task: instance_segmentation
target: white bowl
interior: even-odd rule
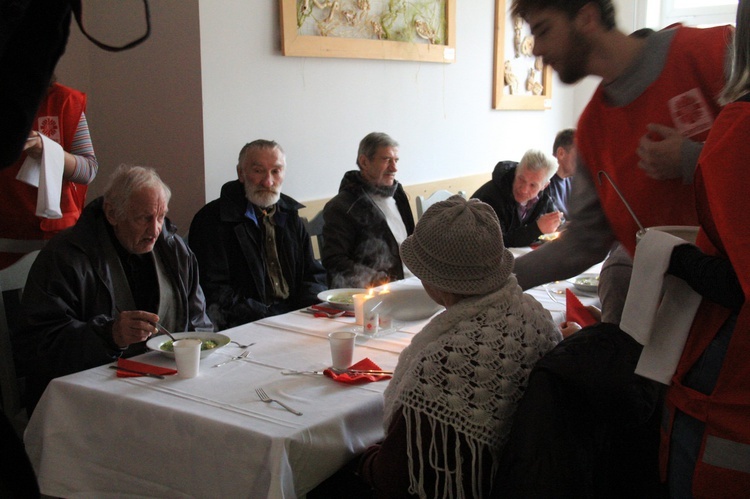
[[[395,289],[385,294],[378,294],[374,297],[365,301],[365,316],[371,311],[377,313],[381,316],[388,316],[395,320],[406,321],[413,321],[427,319],[444,308],[432,300],[422,287],[411,287],[402,289]]]
[[[203,340],[210,340],[216,342],[216,347],[211,349],[201,349],[200,358],[204,358],[228,344],[230,342],[230,338],[223,334],[210,332],[184,332],[171,334],[177,339],[195,338]],[[158,335],[149,339],[146,344],[149,349],[156,351],[170,358],[174,358],[174,353],[170,350],[165,350],[163,347],[173,342],[167,335]]]
[[[316,296],[322,301],[327,302],[335,308],[342,310],[353,311],[354,307],[352,295],[360,293],[367,293],[367,289],[357,288],[340,288],[338,289],[332,289],[321,292]]]
[[[597,293],[598,289],[599,279],[599,274],[586,273],[576,277],[573,283],[575,288],[581,291],[589,293]]]

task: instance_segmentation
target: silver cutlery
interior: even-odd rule
[[[298,411],[275,399],[270,398],[262,388],[259,388],[255,390],[258,396],[262,402],[269,403],[276,403],[288,411],[301,417],[302,413]]]
[[[168,336],[173,342],[176,341],[175,337],[163,326],[158,322],[154,323],[152,323],[157,329]],[[119,306],[114,307],[118,313],[118,314],[123,312],[122,311]]]
[[[329,313],[321,310],[311,309],[313,308],[301,309],[301,311],[307,313],[315,315],[316,317],[329,318],[337,318],[343,316],[347,311],[341,311],[333,313]]]
[[[163,326],[158,322],[157,322],[153,324],[155,325],[154,326],[163,333],[167,335],[173,342],[178,340]]]
[[[161,379],[165,379],[165,376],[147,372],[126,368],[119,366],[114,365],[110,365],[109,368],[125,372],[142,375],[144,376],[156,378]]]
[[[240,348],[247,348],[256,344],[255,342],[247,344],[248,345],[243,345],[237,342],[237,341],[232,340],[228,343],[233,343],[237,345]]]
[[[211,367],[219,367],[236,360],[239,360],[245,358],[249,355],[250,351],[246,350],[241,353],[240,354],[225,361],[220,363],[213,366]]]
[[[379,375],[391,375],[394,373],[391,371],[379,370],[369,370],[347,369],[339,369],[330,367],[329,370],[338,375],[343,374],[354,374]],[[312,374],[320,375],[325,373],[322,371],[306,371],[286,370],[281,372],[282,375]]]

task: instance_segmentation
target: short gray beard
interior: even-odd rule
[[[253,204],[261,208],[267,208],[277,203],[280,198],[280,191],[273,193],[267,191],[259,192],[251,185],[245,184],[245,190],[246,198]]]

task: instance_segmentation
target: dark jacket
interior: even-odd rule
[[[113,342],[112,327],[117,308],[111,271],[102,248],[102,238],[110,237],[107,231],[102,198],[97,198],[86,207],[76,225],[55,236],[40,253],[30,271],[23,294],[21,326],[16,339],[22,370],[28,372],[27,389],[31,409],[49,381],[54,378],[111,362],[121,356],[132,356],[146,351],[145,342],[132,344],[124,352]],[[205,311],[205,299],[198,280],[197,261],[182,239],[175,234],[175,227],[166,219],[153,251],[162,262],[178,293],[177,316],[181,324],[175,328],[179,331],[193,330],[197,326],[211,326]]]
[[[404,278],[403,267],[400,257],[398,243],[391,232],[386,219],[380,209],[366,193],[368,185],[357,169],[345,173],[340,185],[339,193],[324,206],[324,217],[322,261],[328,273],[329,286],[333,288],[344,287],[368,287]],[[408,199],[400,183],[395,190],[394,199],[408,234],[412,234],[414,230],[414,221]]]
[[[245,216],[248,205],[243,184],[236,180],[223,185],[219,199],[210,202],[195,215],[190,227],[189,242],[199,262],[201,284],[206,294],[209,315],[217,326],[221,330],[308,306],[318,302],[317,294],[325,289],[325,273],[319,262],[314,258],[310,237],[298,214],[298,210],[302,205],[290,197],[282,194],[275,213],[276,243],[283,274],[289,286],[290,296],[281,302],[274,298],[267,273],[266,258],[262,239],[263,228]]]
[[[524,225],[521,220],[517,210],[518,204],[515,200],[512,189],[518,163],[513,161],[501,161],[496,165],[492,175],[492,180],[484,184],[471,196],[491,205],[497,214],[501,225],[504,243],[506,247],[518,247],[527,246],[536,241],[542,233],[535,222],[542,214],[558,211],[547,189],[541,190],[539,194],[539,199]]]
[[[530,375],[528,385],[516,412],[508,441],[503,450],[494,497],[511,498],[633,498],[660,497],[658,458],[660,420],[661,416],[660,384],[633,374],[643,347],[613,324],[601,323],[583,329],[562,341],[536,364]]]

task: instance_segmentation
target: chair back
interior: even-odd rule
[[[14,363],[10,327],[13,321],[9,321],[9,316],[19,311],[7,308],[6,300],[9,292],[17,292],[19,297],[25,285],[28,273],[39,252],[36,250],[25,255],[19,260],[7,268],[0,270],[0,392],[2,399],[2,408],[9,420],[14,421],[21,409],[20,391]]]
[[[324,224],[323,211],[319,211],[313,218],[308,221],[308,219],[302,216],[302,220],[310,236],[313,243],[313,248],[317,259],[321,258],[322,251],[324,242],[323,237],[323,230]]]
[[[418,220],[423,214],[431,205],[449,198],[455,194],[447,190],[439,190],[434,192],[428,197],[420,196],[416,196],[417,218]],[[466,192],[460,191],[457,193],[465,199],[467,198]]]

